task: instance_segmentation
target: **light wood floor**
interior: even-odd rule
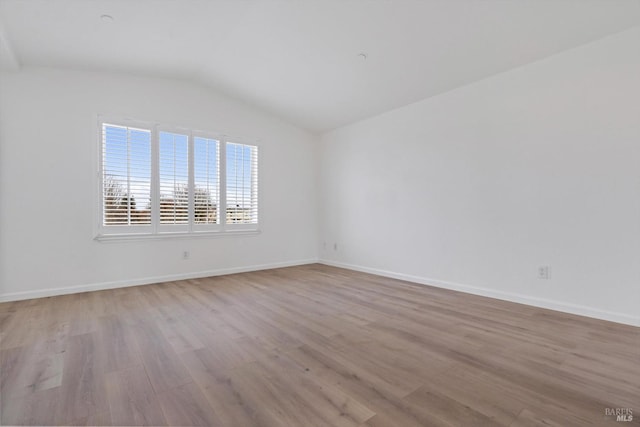
[[[0,304],[1,345],[1,421],[3,425],[114,425],[291,426],[552,426],[621,425],[605,414],[605,408],[633,408],[636,426],[640,417],[640,328],[636,328],[319,265],[297,267]]]

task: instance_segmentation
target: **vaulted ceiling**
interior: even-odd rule
[[[0,0],[0,67],[8,71],[31,65],[114,71],[193,80],[277,115],[299,126],[315,132],[321,132],[438,94],[506,70],[532,62],[640,24],[640,0],[306,0]]]

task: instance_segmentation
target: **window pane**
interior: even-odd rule
[[[195,223],[206,224],[215,224],[219,223],[219,216],[218,212],[219,200],[219,142],[216,140],[197,137],[194,140],[194,180],[195,184],[194,193],[194,217]]]
[[[151,132],[147,130],[104,124],[102,129],[103,153],[103,225],[125,225],[150,224],[151,220],[150,210],[151,180]]]
[[[160,132],[159,137],[159,156],[160,224],[188,224],[188,205],[189,201],[188,178],[188,135]]]
[[[257,161],[258,155],[257,147],[255,146],[233,143],[227,143],[226,148],[226,180],[226,197],[227,201],[226,224],[258,224],[258,165]]]

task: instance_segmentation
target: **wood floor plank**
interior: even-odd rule
[[[121,370],[141,363],[141,358],[139,349],[132,330],[121,317],[113,315],[98,317],[98,335],[101,342],[101,351],[103,351],[105,362],[105,372],[112,372]]]
[[[297,408],[320,422],[338,426],[357,426],[376,414],[363,403],[358,401],[335,386],[323,381],[318,381],[316,377],[284,353],[277,353],[267,357],[258,359],[255,363],[269,378],[277,379],[282,387],[295,391],[298,398],[306,404],[297,404]]]
[[[5,303],[0,303],[0,425],[188,425],[265,427],[300,426],[363,427],[462,426],[609,426],[615,421],[605,416],[605,408],[628,408],[640,413],[640,328],[557,312],[317,264]]]
[[[162,333],[156,324],[149,321],[145,321],[139,323],[133,327],[133,333],[135,338],[146,370],[150,380],[156,393],[161,393],[171,388],[186,384],[193,381],[182,362]]]
[[[59,390],[59,404],[57,408],[56,421],[63,424],[104,412],[109,411],[105,385],[105,365],[103,354],[100,350],[99,340],[94,332],[70,337],[68,346],[64,358],[64,373]]]
[[[220,358],[217,351],[209,349],[200,349],[194,351],[181,354],[182,359],[212,407],[221,424],[231,426],[235,425],[242,426],[258,425],[258,418],[255,409],[245,396],[240,393],[230,375],[232,369],[246,363],[252,363],[248,361],[235,363],[224,355]],[[252,360],[261,355],[255,355]]]
[[[0,425],[5,426],[20,425],[31,426],[65,424],[67,423],[59,423],[56,418],[56,413],[61,404],[60,400],[61,396],[59,387],[31,393],[22,397],[14,398],[3,396],[0,399]]]
[[[93,311],[92,307],[94,298],[91,296],[95,294],[91,292],[85,292],[74,295],[77,297],[72,300],[69,310],[75,314],[70,321],[70,335],[75,336],[95,332],[98,328],[98,313]]]
[[[11,318],[3,322],[3,327],[7,328],[3,330],[2,348],[5,349],[24,346],[34,342],[40,336],[39,332],[42,324],[42,316],[46,306],[46,301],[41,299],[33,300],[29,303],[21,301],[22,304],[17,305],[17,309],[11,313]]]
[[[195,383],[189,383],[165,391],[159,394],[158,398],[164,414],[170,425],[181,426],[197,426],[212,427],[221,426],[222,424],[215,412],[199,388]]]
[[[561,416],[545,414],[545,411],[525,409],[524,408],[518,418],[511,423],[509,427],[538,427],[542,426],[557,427],[580,427],[585,425],[583,421],[575,420],[571,420]]]
[[[443,394],[439,391],[424,387],[420,388],[402,400],[406,404],[411,405],[413,411],[423,413],[428,412],[429,416],[438,418],[453,425],[486,426],[488,427],[496,425],[496,421],[492,418],[485,415],[473,407],[462,403],[455,397],[451,397]]]
[[[64,355],[67,345],[67,338],[68,324],[62,324],[58,323],[41,328],[47,333],[40,331],[40,338],[29,344],[23,346],[0,350],[0,364],[1,380],[0,391],[5,398],[24,396],[36,392],[60,386],[62,379],[64,363]]]
[[[106,375],[107,395],[109,400],[110,416],[113,424],[118,425],[157,426],[168,425],[144,368],[141,364],[136,366],[110,373]]]
[[[406,404],[399,400],[393,399],[372,400],[373,409],[376,411],[376,415],[371,418],[361,425],[368,427],[422,427],[426,426],[435,427],[451,427],[456,425],[431,415],[427,412]]]
[[[111,415],[109,411],[99,413],[80,418],[72,421],[67,424],[73,426],[105,426],[118,425],[118,423],[114,423],[111,418]]]
[[[183,321],[179,318],[171,321],[158,321],[157,323],[159,328],[176,353],[182,353],[186,351],[204,348],[205,346],[202,339],[189,327],[187,323]]]
[[[246,402],[246,406],[249,407],[257,424],[268,426],[327,426],[326,421],[320,419],[315,415],[304,409],[308,406],[300,396],[280,379],[264,371],[261,367],[254,363],[250,363],[231,371],[230,378],[238,393]]]
[[[358,397],[364,401],[370,401],[381,398],[392,398],[405,396],[419,387],[418,383],[406,384],[400,384],[392,379],[388,380],[379,376],[376,371],[372,371],[360,366],[359,361],[356,357],[350,358],[334,354],[330,351],[324,351],[304,345],[286,353],[309,371],[310,375],[317,376],[319,380],[324,381],[336,386],[346,393]]]
[[[439,374],[432,377],[423,386],[421,390],[439,394],[453,399],[460,404],[473,409],[491,419],[497,425],[508,425],[516,419],[528,402],[534,401],[531,397],[520,394],[517,385],[469,367],[463,364],[455,363]]]

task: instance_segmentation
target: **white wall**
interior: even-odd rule
[[[334,264],[602,318],[640,325],[640,28],[636,28],[546,59],[325,134],[321,141],[321,259]],[[538,265],[551,265],[551,280],[540,280],[536,277]]]
[[[640,75],[640,29],[636,28],[547,59],[323,135],[320,148],[314,136],[205,88],[180,81],[112,74],[25,67],[17,73],[0,73],[0,301],[86,289],[117,286],[304,262],[315,259],[319,252],[325,262],[628,323],[640,324]],[[94,242],[95,209],[96,115],[100,113],[223,132],[261,141],[261,234],[257,236],[106,243]],[[536,267],[545,264],[552,266],[552,280],[537,280]],[[181,260],[182,250],[190,250],[192,259]]]
[[[317,255],[316,183],[314,150],[317,142],[314,136],[200,86],[174,80],[137,77],[123,75],[24,67],[21,72],[0,74],[0,301],[73,291],[72,287],[98,288],[164,280],[168,278],[203,275],[269,266],[293,264],[315,259]],[[128,117],[219,132],[260,141],[261,234],[256,236],[105,243],[93,241],[96,218],[94,193],[97,158],[97,114]],[[191,260],[182,260],[182,250],[191,251]]]

